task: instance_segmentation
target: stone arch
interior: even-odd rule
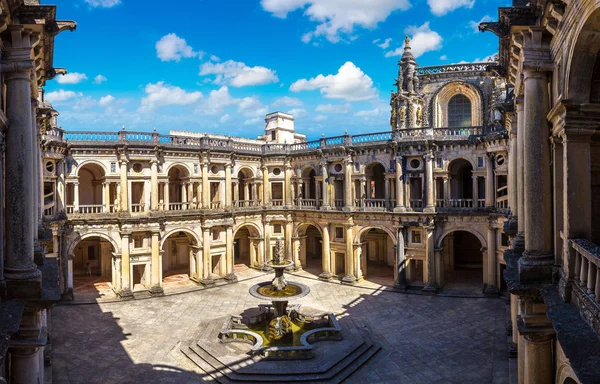
[[[239,230],[243,228],[248,227],[252,228],[255,232],[253,232],[259,236],[257,237],[262,237],[262,232],[261,228],[257,224],[249,222],[243,222],[245,223],[241,223],[235,227],[234,226],[233,233],[233,234],[234,239],[236,235]]]
[[[110,235],[99,232],[93,232],[87,233],[82,235],[78,232],[76,237],[72,240],[67,249],[67,257],[72,259],[74,249],[77,244],[86,239],[93,237],[99,237],[103,239],[108,241],[112,246],[115,252],[116,253],[120,253],[121,249],[119,246],[119,242],[112,238]]]
[[[387,233],[391,238],[393,242],[394,246],[397,246],[397,238],[396,233],[393,232],[393,231],[386,227],[381,225],[369,225],[363,227],[359,230],[355,236],[354,240],[354,244],[359,244],[360,242],[361,237],[367,232],[372,229],[378,229],[383,231]]]
[[[585,21],[580,24],[575,34],[576,36],[575,43],[571,47],[568,58],[565,80],[565,99],[569,100],[575,103],[589,103],[591,94],[591,86],[595,63],[600,49],[600,0],[596,0],[593,5],[587,6],[580,19]]]
[[[446,167],[444,170],[447,172],[450,170],[452,164],[457,160],[464,160],[470,163],[472,167],[473,171],[474,170],[476,169],[476,165],[475,161],[471,158],[459,155],[448,159]]]
[[[235,175],[237,175],[241,172],[243,173],[246,178],[251,179],[256,177],[255,173],[251,167],[246,165],[242,165],[235,173]]]
[[[80,171],[87,165],[93,164],[101,169],[103,173],[103,176],[106,176],[108,174],[108,170],[105,165],[101,162],[97,160],[91,159],[87,159],[77,165],[77,169],[76,167],[77,172],[76,176],[79,176]]]
[[[462,81],[454,81],[446,84],[438,90],[433,99],[433,127],[448,127],[448,105],[453,96],[462,94],[468,98],[471,103],[471,126],[479,126],[483,125],[483,111],[484,99],[481,90],[472,84]]]
[[[172,168],[184,168],[187,173],[186,177],[190,177],[191,174],[192,176],[192,170],[187,164],[180,162],[170,164],[164,171],[164,174],[168,176]]]
[[[385,172],[389,172],[390,171],[389,166],[389,162],[387,165],[383,160],[379,159],[375,158],[376,159],[372,159],[365,162],[364,166],[365,172],[368,167],[373,165],[375,164],[379,164],[384,167]]]
[[[199,245],[202,243],[201,242],[197,234],[193,231],[188,228],[183,227],[179,227],[171,230],[162,236],[161,239],[159,246],[159,249],[162,249],[165,241],[172,235],[177,232],[183,232],[192,237],[192,240],[195,241],[195,245]]]
[[[309,177],[310,174],[313,170],[315,173],[315,175],[319,175],[319,167],[315,167],[311,165],[306,165],[301,168],[301,176],[304,177]]]
[[[314,226],[320,233],[322,237],[323,229],[318,223],[314,222],[303,222],[298,224],[297,224],[293,231],[294,237],[302,236],[300,235],[305,232],[309,226]]]
[[[485,236],[484,236],[476,230],[471,227],[465,226],[453,226],[453,227],[445,229],[435,242],[436,248],[440,248],[442,245],[442,243],[446,236],[454,232],[461,231],[468,232],[477,237],[482,245],[482,247],[487,248],[487,241]]]

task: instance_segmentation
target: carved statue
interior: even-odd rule
[[[396,129],[397,123],[397,112],[396,93],[392,92],[391,102],[390,103],[391,107],[391,111],[390,124],[392,129]]]
[[[420,125],[422,124],[423,118],[423,109],[421,105],[419,103],[417,110],[417,124]]]
[[[406,107],[407,106],[403,105],[400,107],[400,111],[399,116],[400,121],[405,121],[406,117]]]

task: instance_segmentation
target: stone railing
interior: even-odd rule
[[[439,66],[421,67],[416,69],[418,76],[441,74],[446,73],[469,72],[477,72],[486,71],[489,66],[498,65],[498,62],[491,62],[469,63]]]
[[[451,208],[472,208],[473,206],[473,200],[471,199],[449,199],[448,202],[448,207]]]
[[[472,136],[479,136],[505,129],[500,126],[475,126],[477,127],[412,128],[393,131],[371,133],[356,135],[347,135],[331,137],[324,137],[318,140],[291,144],[265,143],[261,144],[255,143],[243,138],[226,137],[219,135],[212,136],[207,134],[199,137],[190,137],[175,135],[163,135],[156,132],[130,132],[125,130],[117,132],[66,132],[62,133],[64,140],[73,143],[107,143],[113,145],[117,143],[127,143],[157,145],[188,146],[196,147],[201,150],[218,149],[257,154],[285,154],[311,151],[342,146],[361,146],[386,143],[392,141],[423,139],[434,139],[438,140],[463,138],[467,139]]]
[[[93,214],[102,213],[104,210],[104,205],[100,204],[96,204],[94,205],[79,205],[79,213],[86,214]]]
[[[570,241],[575,252],[575,279],[583,290],[598,304],[600,301],[600,247],[590,241],[583,239],[574,239]]]
[[[344,200],[342,199],[334,199],[334,207],[338,210],[342,210],[344,206]]]

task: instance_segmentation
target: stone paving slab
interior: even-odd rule
[[[383,349],[345,382],[351,383],[508,383],[508,363],[506,347],[506,333],[505,300],[498,298],[457,298],[400,294],[387,287],[371,283],[355,287],[328,283],[296,275],[289,278],[311,287],[311,293],[296,303],[333,312],[340,318],[349,317],[357,327],[363,327]],[[264,274],[248,272],[245,280],[235,284],[193,292],[144,300],[80,305],[59,305],[52,310],[53,377],[56,383],[196,383],[213,381],[181,353],[182,343],[196,333],[201,323],[220,322],[227,314],[238,314],[263,302],[250,296],[247,291],[252,284],[269,279]]]

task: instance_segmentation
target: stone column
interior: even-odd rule
[[[196,184],[196,203],[197,201],[196,209],[200,209],[203,207],[202,198],[202,184],[201,182],[202,181],[194,183]]]
[[[239,186],[239,182],[237,181],[233,181],[233,193],[234,197],[233,197],[235,202],[239,202],[240,201]]]
[[[212,270],[211,247],[211,227],[203,227],[203,241],[202,245],[203,251],[203,262],[204,266],[203,270],[202,283],[205,285],[210,285],[214,284],[212,277]]]
[[[302,270],[303,266],[302,262],[300,258],[300,249],[304,250],[304,254],[305,256],[304,260],[306,263],[306,236],[302,237],[296,238],[294,245],[294,249],[295,253],[294,257],[295,259],[295,270]]]
[[[397,248],[396,246],[397,254],[397,262],[396,267],[397,273],[397,278],[394,284],[400,288],[405,288],[407,284],[407,274],[406,276],[407,261],[405,253],[404,234],[404,227],[398,227],[397,234]]]
[[[345,226],[346,251],[345,260],[345,275],[342,279],[342,283],[349,284],[354,284],[356,281],[354,265],[354,256],[353,233],[353,224],[349,224]]]
[[[227,270],[226,273],[226,277],[225,277],[228,281],[233,282],[237,281],[237,277],[234,272],[234,265],[233,242],[233,228],[229,224],[226,228],[226,266]]]
[[[210,208],[210,191],[208,177],[208,164],[205,160],[202,164],[202,204],[203,208],[207,209]]]
[[[110,212],[110,198],[109,189],[110,183],[106,182],[102,182],[102,194],[103,212],[108,213]]]
[[[195,208],[193,202],[194,195],[193,192],[193,183],[190,179],[187,183],[187,195],[188,209],[193,209]]]
[[[153,231],[151,237],[151,260],[152,264],[151,279],[151,286],[150,290],[154,293],[162,293],[163,291],[161,286],[162,280],[162,261],[160,256],[159,239],[159,231]]]
[[[132,296],[132,290],[130,278],[130,233],[122,233],[121,236],[122,245],[122,249],[121,278],[122,279],[121,288],[119,295],[122,297]]]
[[[257,192],[257,186],[256,182],[253,182],[252,185],[251,189],[252,191],[252,200],[254,201],[258,201],[259,199]]]
[[[347,156],[344,162],[344,211],[351,211],[354,205],[352,197],[352,166],[353,162],[351,156]]]
[[[435,281],[437,286],[440,287],[443,285],[444,279],[444,263],[442,253],[442,249],[440,248],[435,248],[434,250],[435,266]]]
[[[74,189],[74,206],[73,211],[76,213],[80,212],[79,211],[79,183],[80,182],[76,181],[73,183]]]
[[[435,260],[434,237],[434,226],[425,226],[426,232],[426,259],[424,265],[425,270],[423,276],[424,274],[424,281],[425,285],[422,291],[431,292],[437,292],[438,287],[435,281]]]
[[[445,207],[449,207],[450,193],[450,185],[449,178],[448,176],[444,176],[443,179],[444,199],[444,205]]]
[[[496,193],[494,171],[494,154],[488,154],[487,162],[486,167],[486,208],[495,208],[495,197]]]
[[[272,251],[271,242],[271,225],[270,221],[265,221],[263,222],[264,230],[264,260],[265,264],[268,261],[272,260],[272,254],[271,256]]]
[[[2,69],[6,86],[6,110],[9,127],[6,132],[5,169],[5,233],[6,245],[5,276],[9,290],[9,295],[33,298],[41,295],[41,274],[34,262],[34,238],[37,231],[37,213],[35,209],[35,189],[37,185],[32,183],[32,176],[34,172],[34,158],[36,138],[33,134],[32,121],[30,72],[34,63],[30,60],[31,54],[30,34],[19,26],[10,26],[9,30],[12,41],[12,47],[3,49]],[[13,283],[18,290],[11,292],[10,288]]]
[[[151,199],[150,210],[154,211],[158,210],[158,173],[158,162],[155,158],[151,162],[151,187],[150,191],[151,195]]]
[[[524,356],[519,356],[519,360],[524,359],[523,370],[523,384],[542,384],[554,382],[554,358],[553,337],[550,335],[525,335],[522,339]]]
[[[321,209],[324,210],[329,210],[330,208],[329,193],[328,183],[329,185],[329,178],[327,168],[327,163],[323,161],[321,163],[322,179],[323,177],[322,184],[322,204]]]
[[[181,191],[181,206],[182,210],[188,209],[187,208],[187,204],[188,200],[187,195],[187,183],[183,181],[182,180],[179,184],[179,187]]]
[[[474,175],[472,177],[473,186],[472,184],[473,194],[473,207],[475,208],[479,208],[478,204],[480,203],[478,201],[479,197],[478,178],[478,176]]]
[[[329,224],[324,224],[322,231],[322,272],[319,276],[319,279],[326,280],[330,280],[332,276],[331,274],[330,247]]]
[[[487,238],[487,260],[488,258],[487,267],[487,285],[485,288],[485,293],[492,294],[496,294],[499,292],[499,288],[497,285],[497,267],[496,238],[496,229],[490,226],[488,229]]]
[[[123,153],[119,161],[120,165],[120,193],[121,191],[120,200],[120,209],[123,213],[129,211],[128,190],[127,165],[128,161]]]
[[[170,205],[169,186],[169,182],[168,180],[164,182],[164,210],[167,211],[170,209],[169,205]]]
[[[385,203],[384,203],[386,210],[389,206],[390,208],[390,181],[389,177],[385,176],[384,177],[384,197]]]
[[[267,166],[263,165],[261,168],[263,181],[263,206],[266,206],[271,205],[270,194],[270,188],[269,175]]]
[[[60,212],[64,210],[65,206],[65,172],[64,160],[57,161],[56,169],[57,173],[56,186],[56,191],[57,195],[55,199],[56,203],[56,213]],[[2,164],[2,160],[0,160],[0,167]],[[1,221],[4,222],[3,218]],[[1,151],[4,152],[4,150]]]
[[[512,246],[514,252],[521,254],[524,250],[524,233],[525,229],[524,206],[524,138],[525,122],[524,101],[522,96],[516,98],[515,103],[517,118],[517,184],[517,236],[513,239]]]
[[[248,181],[245,181],[244,184],[244,200],[248,201],[251,200],[250,195],[250,185]],[[238,192],[238,201],[239,199],[239,190]]]
[[[396,176],[395,174],[396,184],[395,192],[396,194],[396,202],[394,210],[396,212],[403,212],[407,209],[405,208],[404,193],[403,181],[402,160],[402,156],[396,156],[395,161],[396,161],[395,166]]]
[[[547,282],[551,281],[553,264],[552,241],[552,218],[550,160],[549,135],[549,125],[546,119],[549,109],[548,72],[542,72],[543,64],[536,61],[531,63],[524,62],[525,116],[524,145],[527,149],[524,153],[524,166],[525,228],[525,251],[519,262],[519,277],[521,283]],[[525,35],[525,40],[531,39],[536,40],[543,32],[537,29],[530,28],[530,33]],[[552,70],[551,62],[546,70]]]
[[[229,163],[225,165],[225,195],[224,204],[225,208],[231,208],[232,204],[232,192],[231,188],[232,184],[232,165],[233,164]]]
[[[518,177],[517,172],[517,160],[518,156],[517,151],[517,125],[514,121],[511,125],[509,146],[508,165],[509,169],[508,178],[508,191],[509,207],[513,218],[517,217],[518,207],[517,187],[518,183],[517,179]]]
[[[433,156],[432,152],[428,152],[425,156],[426,174],[426,204],[424,208],[424,212],[430,213],[435,212],[434,190],[433,177]]]
[[[291,208],[293,204],[292,199],[293,201],[293,187],[291,178],[292,176],[292,169],[288,159],[285,163],[285,172],[284,177],[285,175],[284,191],[285,205],[287,208]]]
[[[293,246],[292,234],[293,230],[293,223],[290,219],[289,221],[286,221],[285,226],[285,257],[286,259],[296,261],[294,257]]]

